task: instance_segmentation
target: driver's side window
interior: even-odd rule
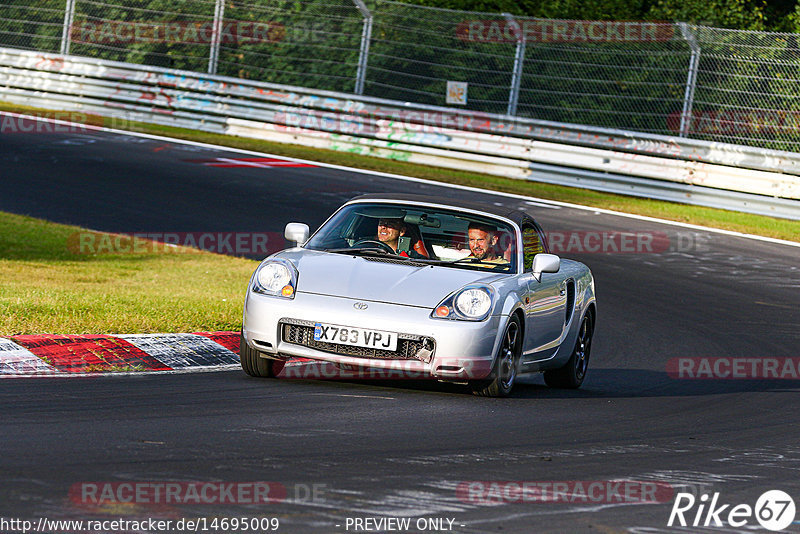
[[[522,226],[523,253],[524,271],[529,271],[532,266],[534,256],[545,251],[538,231],[533,226],[527,225]]]

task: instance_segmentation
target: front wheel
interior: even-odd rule
[[[490,381],[475,381],[470,384],[473,394],[480,396],[497,397],[503,397],[508,396],[513,388],[517,374],[519,360],[522,344],[522,332],[519,319],[515,314],[509,320],[504,333],[499,351],[495,360],[494,379]]]
[[[262,358],[259,352],[249,347],[242,333],[240,336],[240,361],[242,368],[248,375],[256,377],[272,378],[278,375],[283,368],[285,362],[272,359]]]
[[[569,360],[565,366],[559,369],[550,370],[544,372],[544,378],[545,382],[548,386],[557,388],[576,389],[581,386],[585,378],[588,368],[593,332],[593,322],[591,314],[587,312],[581,325],[573,352]]]

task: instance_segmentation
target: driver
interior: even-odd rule
[[[377,239],[381,242],[387,245],[397,254],[398,252],[399,238],[406,235],[408,231],[408,227],[402,218],[379,218],[377,226]],[[425,257],[413,250],[400,252],[400,256],[418,258],[424,258]]]
[[[407,227],[402,219],[379,218],[377,226],[377,239],[391,247],[396,253],[399,245],[399,238],[407,233]]]
[[[509,264],[509,261],[496,253],[496,248],[499,238],[497,229],[485,224],[471,222],[468,228],[468,241],[471,254],[467,257],[479,260],[484,263],[488,263],[500,265]]]

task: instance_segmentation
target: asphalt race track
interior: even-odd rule
[[[620,231],[668,236],[669,246],[660,252],[563,252],[590,265],[597,283],[599,318],[587,383],[577,393],[548,389],[539,376],[526,379],[508,399],[473,398],[460,386],[414,381],[377,382],[251,379],[241,371],[85,379],[3,380],[0,384],[0,516],[31,519],[279,517],[279,532],[355,532],[353,518],[451,518],[453,532],[648,532],[735,532],[735,527],[667,528],[675,492],[719,494],[719,503],[754,505],[763,492],[779,488],[800,501],[800,380],[678,379],[666,373],[671,358],[797,358],[800,344],[800,252],[798,248],[534,202],[526,205],[548,232]],[[102,132],[68,134],[17,134],[0,136],[0,209],[113,232],[281,232],[288,221],[305,221],[314,228],[345,200],[360,193],[413,191],[523,207],[525,200],[320,167],[215,168],[188,160],[251,157],[236,153]],[[93,505],[75,491],[85,482],[192,482],[237,482],[268,481],[285,490],[285,499],[271,504],[223,503]],[[462,491],[472,481],[509,489],[508,481],[609,483],[623,480],[661,483],[670,490],[658,504],[620,503],[611,490],[600,500],[565,499],[552,502]],[[739,532],[761,528],[753,517]],[[797,521],[787,531],[800,532]],[[685,516],[693,521],[697,507]]]

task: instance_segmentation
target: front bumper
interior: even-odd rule
[[[249,292],[245,302],[243,329],[244,337],[250,347],[258,351],[277,358],[301,357],[349,366],[405,371],[419,377],[425,376],[445,380],[461,381],[484,379],[490,375],[500,339],[501,328],[507,318],[493,315],[481,322],[434,319],[430,317],[432,309],[298,292],[292,300]],[[419,336],[432,338],[435,343],[432,359],[428,362],[413,358],[376,358],[338,354],[284,341],[279,325],[287,320],[329,323],[344,326],[396,332],[410,337]],[[367,302],[367,309],[359,310],[354,307],[355,302]]]

